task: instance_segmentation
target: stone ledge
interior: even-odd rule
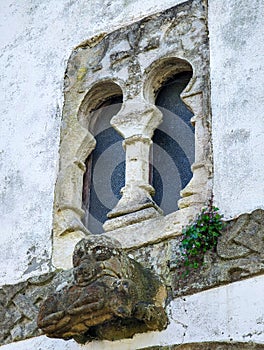
[[[250,349],[258,350],[262,350],[264,349],[264,345],[262,344],[247,343],[237,342],[235,343],[231,342],[225,343],[227,342],[207,342],[205,343],[193,343],[180,345],[164,346],[157,346],[145,348],[137,349],[140,350],[252,350]]]

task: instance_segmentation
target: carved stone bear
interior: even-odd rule
[[[122,338],[131,337],[136,333],[151,330],[163,330],[167,325],[167,317],[163,307],[166,299],[166,290],[157,275],[132,259],[122,250],[119,241],[102,236],[91,236],[87,239],[83,239],[76,245],[73,257],[73,266],[74,282],[49,296],[41,306],[38,317],[38,325],[48,337],[68,339],[72,338],[81,343],[94,339],[104,339],[113,340]]]

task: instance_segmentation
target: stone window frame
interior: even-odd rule
[[[135,148],[144,148],[147,154],[153,132],[160,122],[160,113],[155,104],[156,93],[165,81],[172,76],[183,71],[192,70],[193,75],[189,83],[181,95],[182,100],[190,108],[194,115],[191,121],[195,126],[195,161],[192,167],[193,176],[190,182],[181,192],[181,198],[178,203],[180,209],[164,217],[158,214],[156,209],[143,208],[131,214],[123,211],[123,204],[105,226],[105,234],[117,238],[125,250],[141,246],[179,235],[183,226],[189,222],[206,202],[211,195],[212,179],[212,160],[209,97],[209,66],[208,41],[206,21],[206,10],[202,1],[192,0],[107,34],[103,33],[83,43],[74,49],[69,60],[65,76],[64,102],[61,133],[59,172],[55,188],[53,232],[53,264],[60,268],[70,268],[73,249],[76,243],[82,238],[91,234],[81,221],[83,216],[82,201],[83,175],[85,171],[85,161],[96,145],[92,134],[88,131],[87,122],[92,111],[104,100],[121,92],[123,96],[123,104],[120,112],[110,121],[125,139],[124,144],[134,153],[136,142],[141,144]],[[127,118],[130,114],[134,118]],[[142,212],[143,216],[137,215]],[[141,129],[136,128],[140,125]]]

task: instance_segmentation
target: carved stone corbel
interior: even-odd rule
[[[164,307],[167,294],[165,286],[161,282],[159,277],[128,256],[121,248],[121,244],[116,240],[103,236],[92,236],[87,239],[83,239],[76,245],[73,257],[73,267],[74,282],[69,284],[65,283],[66,286],[47,297],[40,309],[38,317],[38,325],[48,337],[67,339],[73,338],[81,343],[94,339],[102,339],[113,340],[130,337],[137,333],[145,332],[149,330],[161,330],[165,328],[168,322]]]

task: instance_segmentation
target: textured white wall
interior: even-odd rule
[[[133,339],[129,339],[112,342],[107,341],[99,342],[95,342],[85,345],[79,345],[73,341],[53,340],[44,336],[0,347],[1,350],[114,350],[133,350],[158,345],[167,346],[165,345],[182,344],[196,342],[252,342],[263,344],[264,349],[264,317],[263,313],[264,305],[263,293],[264,285],[264,278],[260,276],[254,278],[213,289],[182,298],[175,299],[169,306],[168,311],[169,311],[170,323],[167,329],[161,332],[154,332],[136,335]]]
[[[176,5],[183,0],[152,0],[147,2],[139,0],[117,0],[113,1],[99,0],[88,1],[56,0],[19,0],[0,0],[0,46],[1,50],[0,61],[0,113],[1,117],[0,136],[0,241],[1,248],[0,267],[0,284],[13,283],[49,269],[47,262],[51,254],[51,233],[53,192],[57,171],[60,118],[63,99],[62,90],[63,78],[67,60],[73,48],[84,40],[98,33],[108,31],[146,15]],[[263,141],[264,124],[263,111],[263,70],[262,66],[263,49],[261,33],[263,28],[261,24],[264,3],[260,0],[209,0],[209,25],[211,53],[212,100],[214,157],[215,168],[214,189],[216,203],[224,214],[229,217],[264,206],[263,166],[264,162]]]
[[[183,1],[181,0],[148,1],[134,0],[117,0],[113,1],[99,0],[88,1],[84,0],[73,1],[69,0],[0,0],[0,47],[1,51],[0,60],[0,114],[1,118],[0,137],[0,242],[1,249],[0,266],[0,284],[13,283],[48,270],[47,262],[51,252],[51,234],[53,191],[57,172],[60,119],[63,100],[62,88],[66,63],[73,48],[86,39],[98,33],[110,31],[117,27],[146,15],[173,6]]]
[[[13,283],[48,270],[47,262],[51,252],[51,233],[53,192],[57,171],[60,118],[63,100],[62,91],[63,78],[67,60],[74,46],[97,33],[108,31],[146,15],[175,5],[184,1],[176,0],[117,0],[113,1],[97,0],[90,1],[54,0],[0,0],[0,45],[1,49],[0,62],[0,113],[1,117],[0,134],[0,235],[1,254],[0,259],[0,284]],[[263,141],[263,79],[261,34],[263,7],[263,0],[209,0],[209,22],[211,57],[213,132],[215,172],[214,188],[216,202],[227,217],[264,206],[263,166],[264,162]],[[129,349],[159,344],[163,345],[176,343],[213,340],[222,341],[230,340],[264,342],[263,298],[264,280],[259,277],[201,293],[174,301],[170,306],[171,325],[162,333],[138,335],[132,340],[111,343],[105,342],[81,347],[74,342],[56,341],[41,337],[1,347],[1,350],[32,350]]]
[[[215,173],[214,178],[214,189],[215,199],[217,204],[226,217],[231,217],[244,212],[249,212],[256,208],[264,208],[264,119],[263,115],[264,109],[264,66],[263,62],[264,52],[263,38],[264,34],[263,16],[264,10],[264,2],[260,0],[209,0],[209,22],[211,67],[213,131],[213,144]]]

